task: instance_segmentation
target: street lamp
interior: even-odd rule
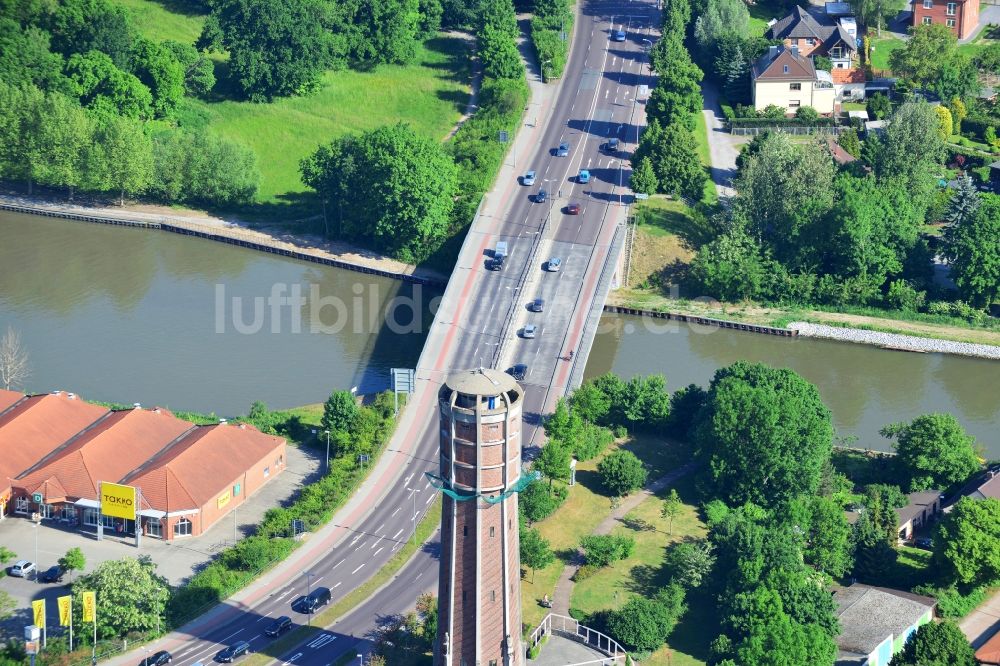
[[[34,521],[34,530],[35,562],[35,577],[36,583],[41,583],[38,573],[39,562],[38,559],[38,528],[40,524],[40,521]]]
[[[307,572],[303,572],[307,579],[307,588],[306,603],[308,603],[308,599],[311,593],[311,579],[317,575],[315,573]],[[311,621],[312,609],[307,608],[307,626],[311,626]]]
[[[326,470],[329,474],[330,466],[330,430],[323,430],[326,435],[327,442],[326,455]]]
[[[412,500],[412,514],[411,521],[413,525],[412,535],[413,545],[416,546],[416,538],[415,540],[416,532],[416,494],[417,490],[409,488],[408,486],[404,488],[409,491],[410,491]]]
[[[362,666],[363,664],[363,654],[359,653],[355,655],[359,660],[359,666]]]

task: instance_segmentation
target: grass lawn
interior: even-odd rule
[[[903,41],[886,33],[882,38],[876,38],[871,41],[871,63],[873,68],[877,70],[889,70],[889,57],[892,51],[905,46]]]
[[[183,0],[116,0],[117,4],[126,8],[135,27],[141,35],[156,42],[168,39],[192,45],[200,36],[205,20],[205,11],[193,3],[188,3]]]
[[[657,497],[647,499],[625,517],[621,525],[613,530],[613,534],[627,534],[636,540],[636,547],[632,556],[604,569],[575,585],[570,607],[586,613],[622,607],[632,595],[649,596],[668,582],[663,565],[668,544],[706,536],[706,528],[700,519],[694,501],[690,478],[681,481],[677,488],[685,502],[683,512],[673,520],[672,534],[668,533],[669,521],[660,516],[663,498],[670,490],[665,490]],[[683,621],[673,633],[675,645],[669,645],[653,654],[644,664],[667,664],[676,665],[703,664],[710,638],[707,629],[713,625],[700,620],[699,609],[695,609],[697,622]]]
[[[750,17],[748,31],[749,35],[762,36],[767,29],[768,22],[772,19],[780,19],[789,12],[777,5],[772,5],[766,2],[758,2],[748,6]]]
[[[698,153],[703,165],[710,170],[711,168],[711,161],[708,143],[708,132],[705,117],[703,113],[700,112],[695,114],[696,123],[694,132],[697,143],[697,147]],[[712,205],[716,203],[718,199],[718,193],[716,187],[710,177],[705,183],[702,201],[708,205]]]

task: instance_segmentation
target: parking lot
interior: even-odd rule
[[[157,566],[157,572],[174,585],[180,585],[202,565],[209,561],[223,549],[249,533],[268,509],[288,502],[303,484],[312,481],[323,463],[314,451],[290,445],[286,448],[287,468],[237,509],[200,536],[166,542],[143,536],[140,550],[136,549],[133,538],[106,537],[98,542],[93,531],[78,528],[67,529],[44,522],[38,526],[23,518],[10,516],[0,521],[0,544],[15,552],[16,558],[34,561],[41,572],[53,565],[71,548],[80,547],[86,558],[85,574],[103,561],[143,555],[149,556]],[[22,635],[23,626],[30,624],[30,601],[46,598],[47,621],[51,627],[59,624],[55,598],[66,594],[72,576],[67,575],[62,584],[44,584],[37,581],[7,576],[0,578],[0,589],[13,596],[18,606],[13,617],[0,624],[0,638]]]

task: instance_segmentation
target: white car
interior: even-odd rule
[[[9,572],[10,576],[26,578],[36,571],[36,566],[33,562],[25,560],[19,560],[10,568]]]
[[[527,171],[522,177],[522,185],[527,186],[531,186],[535,184],[536,180],[536,171]]]
[[[522,333],[522,337],[526,339],[532,339],[536,337],[537,330],[537,326],[533,324],[528,324],[523,328]]]
[[[560,270],[562,262],[561,258],[557,257],[552,257],[554,258],[550,258],[547,264],[547,268],[549,272],[557,272]]]

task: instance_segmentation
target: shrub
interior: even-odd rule
[[[625,439],[628,435],[628,431],[625,425],[619,425],[615,427],[614,432],[615,437],[619,439]]]
[[[926,291],[918,291],[905,280],[894,280],[890,285],[885,300],[887,307],[912,312],[918,311],[923,307],[926,296]]]
[[[641,461],[630,451],[620,449],[612,453],[601,461],[598,465],[598,469],[605,487],[615,496],[624,496],[640,488],[645,484],[648,474]]]
[[[599,571],[601,567],[590,564],[585,564],[577,568],[577,569],[573,576],[574,582],[580,582],[590,577]]]
[[[986,599],[988,591],[986,587],[980,586],[974,587],[963,594],[955,585],[944,587],[936,587],[930,584],[917,586],[913,589],[915,593],[933,597],[938,600],[937,611],[938,615],[945,618],[963,618]]]
[[[519,493],[519,505],[521,512],[528,521],[533,523],[542,520],[553,513],[566,499],[568,495],[568,488],[560,485],[553,486],[551,491],[546,483],[540,480],[533,481]]]
[[[581,546],[585,553],[586,563],[594,567],[602,567],[607,566],[616,561],[625,559],[631,555],[635,547],[635,541],[632,537],[621,535],[588,535],[581,540]]]
[[[801,106],[796,111],[795,116],[796,118],[806,122],[814,122],[820,118],[820,114],[815,108],[808,106]]]

